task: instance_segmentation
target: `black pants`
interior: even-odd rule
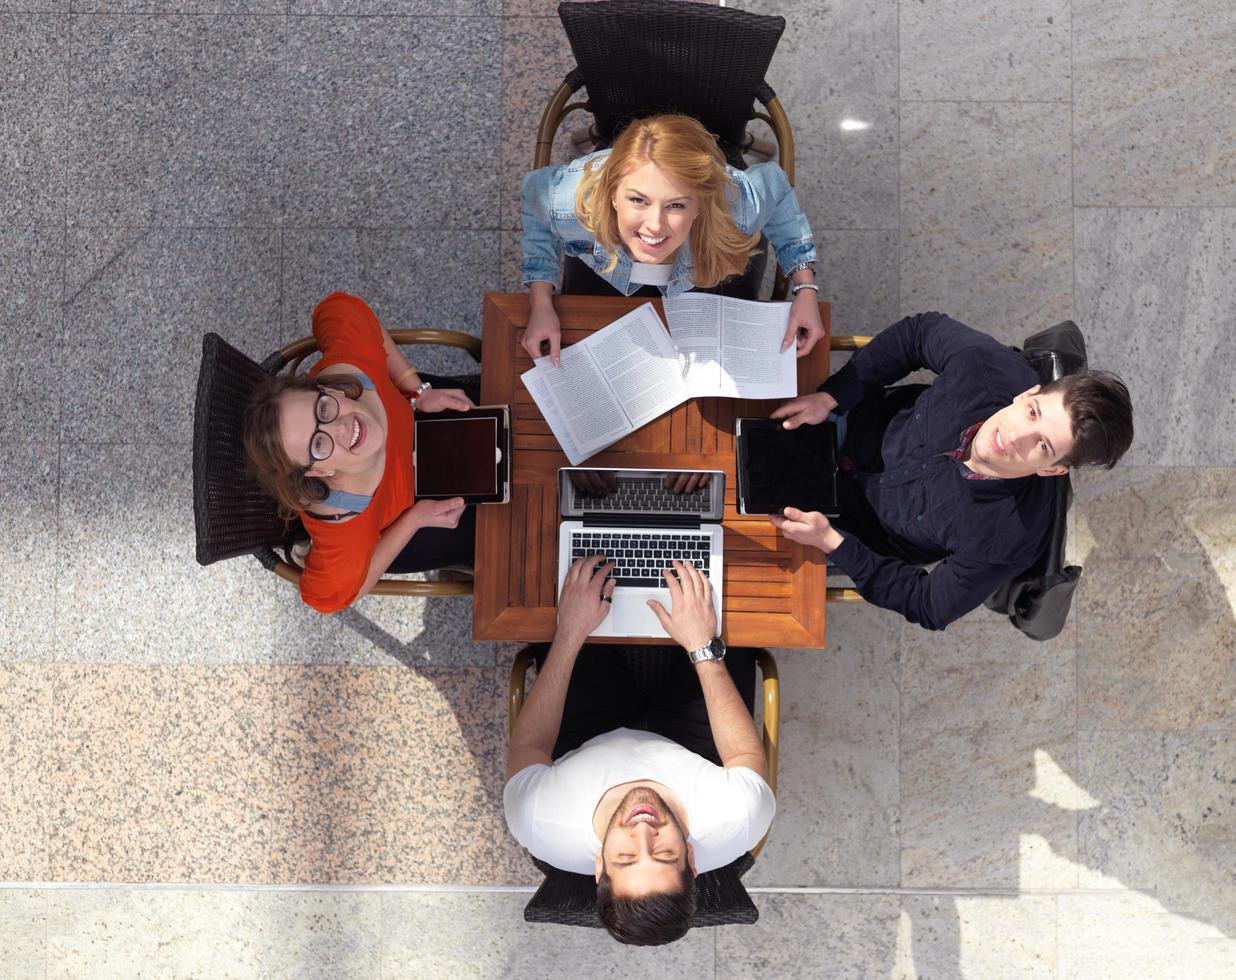
[[[416,533],[388,568],[388,573],[401,574],[427,571],[453,565],[472,565],[474,556],[476,524],[476,506],[466,508],[456,528],[423,528]],[[479,399],[479,376],[458,378],[421,374],[422,380],[430,383],[435,388],[460,388],[476,403]]]
[[[569,684],[559,735],[551,757],[556,759],[594,737],[622,727],[653,732],[674,741],[716,764],[720,765],[696,668],[691,664],[683,650],[676,646],[617,646],[585,645],[579,653]],[[728,649],[725,664],[749,711],[754,703],[755,673],[755,650],[748,648]],[[549,647],[534,645],[538,669],[542,666]]]

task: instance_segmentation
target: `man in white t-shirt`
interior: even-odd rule
[[[716,631],[716,620],[707,579],[692,567],[674,563],[674,573],[665,572],[672,611],[649,601],[670,636],[688,652],[659,647],[642,647],[636,656],[681,658],[681,678],[672,669],[646,704],[632,704],[621,650],[582,644],[606,616],[614,584],[600,555],[578,560],[567,575],[559,601],[558,630],[510,738],[504,803],[508,828],[534,856],[562,870],[596,876],[598,916],[617,940],[638,945],[659,945],[680,938],[688,930],[694,910],[696,874],[726,865],[755,846],[767,831],[776,810],[763,746],[747,704],[755,679],[752,652],[735,650],[729,659]],[[747,700],[735,685],[735,676],[744,684]]]

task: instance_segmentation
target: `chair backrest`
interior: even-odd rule
[[[602,928],[602,924],[596,913],[596,883],[594,877],[563,871],[534,858],[532,863],[547,876],[525,908],[524,915],[526,921]],[[696,879],[696,910],[691,927],[755,923],[758,919],[758,910],[740,879],[755,862],[751,855],[745,854],[724,867],[700,874]]]
[[[719,136],[728,156],[742,143],[756,96],[766,102],[774,95],[764,79],[785,26],[785,18],[696,3],[659,0],[599,0],[595,2],[559,4],[559,14],[583,80],[602,146],[608,146],[621,128],[632,119],[669,112],[691,115]]]
[[[194,507],[197,561],[203,565],[257,551],[282,543],[289,533],[288,524],[278,515],[276,504],[248,474],[242,436],[244,412],[254,388],[269,375],[264,368],[211,332],[205,335],[195,406],[193,460]]]

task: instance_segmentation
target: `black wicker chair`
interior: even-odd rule
[[[243,413],[256,383],[285,369],[295,374],[306,357],[318,350],[316,342],[310,335],[282,348],[258,364],[212,332],[205,335],[195,406],[193,461],[194,503],[197,560],[201,565],[249,554],[255,555],[262,565],[293,584],[299,584],[301,570],[287,555],[301,528],[298,521],[289,524],[278,516],[275,504],[248,475],[242,439]],[[471,581],[415,581],[384,577],[375,586],[372,594],[415,596],[469,595],[472,591]],[[463,333],[440,330],[395,330],[390,333],[398,344],[440,344],[463,348],[479,363],[481,340]]]
[[[1040,557],[1030,568],[994,593],[983,603],[988,609],[1008,615],[1013,625],[1032,639],[1045,641],[1059,634],[1066,622],[1072,595],[1080,578],[1082,567],[1064,565],[1064,553],[1067,534],[1067,515],[1073,496],[1070,476],[1054,477],[1056,494],[1052,525]],[[1020,352],[1037,372],[1041,383],[1045,385],[1086,368],[1088,362],[1084,338],[1074,321],[1068,320],[1026,338]],[[857,351],[872,340],[870,336],[833,336],[830,343],[830,350]],[[830,587],[826,591],[829,602],[863,602],[862,596],[853,588]]]
[[[596,883],[593,877],[564,871],[532,857],[533,863],[546,877],[525,908],[525,921],[602,928],[596,912]],[[759,913],[740,879],[751,867],[766,842],[766,836],[750,853],[742,855],[726,866],[696,876],[697,905],[692,927],[755,923]],[[763,741],[769,767],[769,784],[775,794],[777,787],[780,712],[779,678],[775,661],[768,650],[758,650],[756,657],[762,679]],[[508,698],[508,734],[524,703],[527,672],[535,658],[532,650],[527,648],[518,654],[511,668]],[[660,667],[667,662],[665,658],[647,656],[647,650],[614,648],[614,656],[628,656],[630,665],[638,669],[640,689],[650,689],[656,685]]]
[[[745,170],[744,150],[753,142],[745,127],[752,118],[764,119],[776,136],[779,164],[794,183],[794,143],[788,119],[765,75],[785,26],[784,18],[697,3],[659,0],[599,0],[595,2],[559,4],[559,15],[578,65],[565,78],[542,114],[534,156],[534,168],[548,166],[555,134],[566,116],[578,109],[590,111],[595,119],[590,133],[598,148],[609,146],[618,132],[633,119],[670,112],[693,116],[713,132],[731,165]],[[729,283],[726,293],[754,299],[764,275],[769,251],[766,239],[740,283]],[[590,271],[575,258],[564,263],[563,294],[588,292]],[[772,296],[784,299],[787,285],[779,269]],[[587,101],[569,102],[581,86],[587,89]],[[766,108],[764,112],[752,111],[757,100]]]

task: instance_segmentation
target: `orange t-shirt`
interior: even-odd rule
[[[323,613],[333,613],[348,607],[356,598],[365,581],[380,533],[413,504],[413,411],[406,397],[395,387],[389,375],[380,323],[371,308],[361,299],[338,291],[325,298],[313,311],[312,330],[323,356],[310,372],[314,376],[333,365],[345,362],[359,367],[373,382],[387,414],[386,458],[383,475],[369,505],[358,515],[342,522],[322,521],[302,511],[302,520],[313,541],[299,585],[303,601]]]

